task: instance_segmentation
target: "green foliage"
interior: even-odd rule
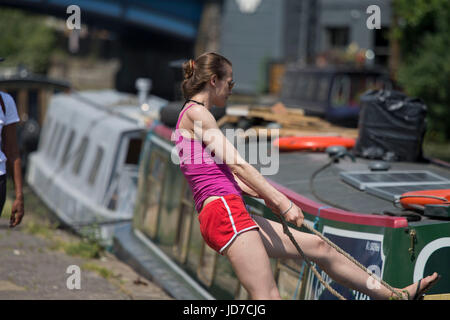
[[[393,4],[395,12],[399,19],[398,27],[393,30],[392,36],[398,38],[401,48],[402,62],[399,68],[398,80],[409,95],[418,97],[424,100],[429,109],[429,136],[431,140],[440,141],[450,140],[450,15],[450,2],[446,0],[394,0]]]
[[[0,57],[4,57],[6,61],[2,62],[2,66],[17,66],[21,64],[25,65],[28,69],[36,73],[46,73],[50,60],[50,56],[52,52],[56,37],[52,28],[47,25],[44,16],[32,15],[19,10],[1,8],[0,13]]]
[[[92,241],[85,239],[81,239],[79,242],[65,243],[63,247],[65,252],[70,255],[74,256],[78,256],[89,259],[96,258],[96,259],[100,258],[102,251],[101,245],[97,242]]]
[[[116,275],[110,270],[104,267],[102,267],[94,263],[86,263],[81,266],[81,268],[84,270],[94,271],[95,272],[101,276],[106,279],[111,279],[113,278],[120,279],[121,276],[119,274],[118,276]]]

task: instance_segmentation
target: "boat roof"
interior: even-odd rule
[[[116,115],[116,117],[109,117],[105,122],[114,123],[122,129],[120,131],[136,129],[136,126],[144,129],[150,124],[161,107],[167,105],[168,101],[156,96],[150,95],[146,101],[147,107],[146,111],[142,110],[135,96],[130,94],[120,92],[110,89],[104,90],[96,90],[79,92],[73,91],[68,94],[57,94],[53,96],[50,106],[54,105],[58,105],[58,110],[54,110],[55,114],[69,112],[75,113],[87,122],[99,116],[112,115]]]
[[[76,129],[83,126],[89,126],[92,122],[96,121],[96,127],[107,127],[114,126],[116,132],[120,132],[137,129],[139,125],[137,121],[119,116],[115,109],[121,104],[117,102],[123,101],[129,97],[127,95],[110,92],[105,92],[101,94],[82,92],[83,93],[60,94],[54,95],[51,100],[48,115],[52,118],[57,118],[58,121],[65,122]],[[116,113],[118,116],[111,116]]]
[[[42,161],[45,166],[51,168],[53,178],[61,178],[71,182],[71,186],[77,188],[80,193],[90,197],[100,204],[103,199],[110,177],[110,173],[115,166],[118,149],[124,135],[144,133],[151,121],[151,117],[147,114],[142,112],[134,97],[128,94],[117,92],[113,90],[104,90],[100,91],[74,92],[53,95],[46,115],[46,119],[44,139],[45,143],[41,143],[37,153],[36,161]],[[97,156],[98,150],[102,150],[102,164],[98,169],[97,178],[94,186],[86,182],[90,174],[92,166]],[[77,160],[78,152],[83,144],[87,145],[81,161],[90,165],[82,165],[78,173],[73,173],[73,166]],[[48,143],[59,146],[55,149],[49,157],[49,150]],[[47,140],[46,134],[56,135],[56,140]],[[69,134],[75,134],[69,144]],[[63,151],[68,155],[63,157]]]
[[[311,201],[312,214],[320,215],[321,210],[336,208],[335,204],[346,210],[337,208],[336,212],[356,213],[357,215],[378,216],[387,217],[391,215],[399,217],[405,216],[406,212],[395,206],[393,202],[371,194],[367,190],[363,191],[342,180],[341,174],[345,172],[353,172],[360,171],[370,173],[369,164],[374,161],[362,158],[356,158],[356,162],[352,162],[349,158],[345,158],[323,170],[315,177],[313,186],[316,196],[310,186],[313,173],[330,162],[330,157],[324,152],[300,152],[284,152],[279,154],[279,170],[273,175],[264,176],[286,191],[291,190],[290,194],[301,202],[308,203],[305,198]],[[450,181],[450,169],[439,166],[433,163],[399,162],[392,162],[388,172],[400,171],[404,172],[413,171],[427,171]],[[415,223],[430,223],[436,221],[422,215],[420,221]],[[264,167],[260,164],[253,164],[260,171]],[[349,216],[347,222],[351,222],[354,217]],[[323,199],[328,202],[320,201]],[[317,198],[317,194],[321,199]]]

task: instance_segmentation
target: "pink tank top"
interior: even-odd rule
[[[223,196],[233,194],[241,196],[242,192],[229,168],[227,164],[217,164],[203,142],[199,140],[187,138],[182,135],[178,129],[179,124],[184,112],[195,104],[191,104],[180,113],[176,126],[175,135],[176,142],[175,143],[180,160],[180,168],[188,182],[192,191],[196,209],[199,214],[205,200],[211,196]]]

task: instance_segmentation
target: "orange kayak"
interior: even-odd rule
[[[299,137],[293,136],[295,137],[281,137],[277,139],[272,144],[277,147],[281,150],[289,151],[298,150],[304,150],[321,151],[325,149],[330,146],[343,146],[349,149],[354,147],[355,143],[355,139],[350,138],[346,138],[335,136],[305,136]]]
[[[450,189],[441,189],[439,190],[434,190],[414,191],[405,193],[401,196],[399,200],[403,208],[408,209],[423,209],[425,205],[434,204],[450,204]]]

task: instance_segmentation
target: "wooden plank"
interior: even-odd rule
[[[234,123],[238,121],[240,117],[245,117],[249,119],[255,118],[259,118],[269,122],[275,122],[281,125],[279,132],[279,137],[290,136],[339,136],[351,138],[358,138],[358,129],[344,128],[333,125],[322,118],[311,116],[305,116],[303,109],[298,109],[286,108],[282,103],[278,103],[271,107],[243,105],[235,105],[227,108],[227,116],[218,120],[219,127],[228,122]],[[266,127],[256,126],[249,129],[249,133],[244,133],[244,137],[257,136],[262,134],[271,136]]]
[[[261,118],[267,121],[272,122],[276,122],[280,124],[284,127],[288,126],[291,127],[316,126],[317,127],[325,127],[329,126],[329,123],[319,118],[315,117],[304,116],[295,114],[276,114],[272,113],[253,110],[249,110],[247,118]]]

